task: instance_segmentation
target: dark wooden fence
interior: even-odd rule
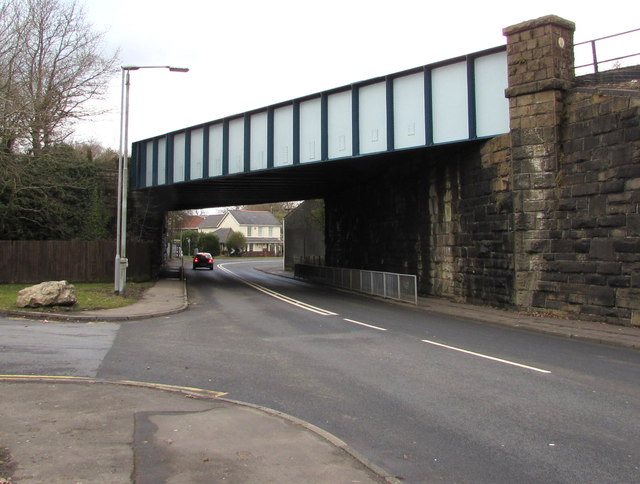
[[[115,241],[0,241],[0,283],[37,283],[50,280],[66,280],[70,282],[108,282],[114,280]],[[152,263],[153,244],[146,242],[128,242],[127,247],[127,255],[129,262],[127,273],[128,279],[135,281],[144,281],[153,278],[152,269],[157,265]]]

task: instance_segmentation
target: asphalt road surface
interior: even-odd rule
[[[335,434],[364,456],[407,483],[629,483],[640,482],[640,352],[592,344],[430,314],[410,306],[390,303],[254,271],[263,262],[243,261],[219,263],[214,271],[187,271],[190,309],[177,315],[130,323],[93,325],[37,324],[3,320],[0,326],[0,367],[3,373],[40,373],[134,380],[196,387],[227,392],[229,398],[265,406],[296,416]],[[28,342],[21,340],[22,329],[30,334]],[[53,327],[56,339],[48,345]]]

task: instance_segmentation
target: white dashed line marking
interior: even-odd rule
[[[467,354],[478,357],[490,360],[509,365],[518,367],[545,374],[550,374],[551,371],[546,370],[522,364],[479,353],[474,352],[451,346],[443,344],[428,340],[421,340],[425,343],[444,348]]]

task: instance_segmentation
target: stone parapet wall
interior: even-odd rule
[[[576,315],[580,317],[624,324],[640,324],[640,239],[637,232],[638,196],[640,165],[638,90],[575,87],[586,84],[573,77],[573,23],[551,16],[526,22],[504,29],[507,40],[509,87],[505,92],[510,102],[510,121],[512,145],[514,213],[515,232],[514,241],[515,275],[514,295],[517,307],[524,310]],[[616,75],[608,74],[598,78],[611,81]],[[637,70],[625,68],[625,77]],[[590,76],[589,83],[598,77]]]
[[[567,93],[556,188],[557,200],[547,240],[535,252],[543,257],[538,286],[531,304],[532,308],[579,314],[583,318],[618,322],[640,324],[640,91],[578,88]]]

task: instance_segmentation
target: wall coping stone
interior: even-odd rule
[[[555,15],[550,15],[542,17],[522,22],[512,26],[507,27],[503,29],[503,35],[510,35],[542,26],[546,25],[553,24],[575,31],[575,23],[567,20]]]
[[[576,87],[573,89],[576,93],[597,94],[615,96],[636,97],[640,97],[640,90],[633,89],[613,88],[591,87]]]

